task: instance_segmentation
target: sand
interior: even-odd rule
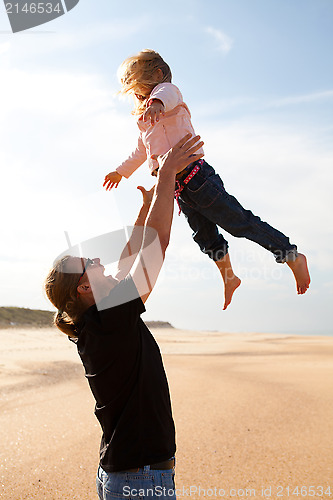
[[[169,382],[177,434],[177,452],[176,483],[178,498],[333,498],[333,337],[271,335],[267,334],[228,334],[213,332],[195,332],[167,329],[151,330],[160,345]],[[74,345],[55,329],[16,329],[0,330],[0,408],[0,497],[11,500],[32,499],[96,499],[95,476],[98,464],[100,429],[93,413],[94,404]]]

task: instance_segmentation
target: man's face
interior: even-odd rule
[[[108,288],[110,281],[111,276],[105,276],[104,274],[105,268],[100,262],[99,258],[90,259],[86,258],[73,257],[69,260],[67,269],[69,273],[70,272],[76,273],[79,275],[78,280],[78,292],[80,292],[80,286],[83,285],[90,286],[92,291],[95,295],[94,291],[102,292],[106,288]]]

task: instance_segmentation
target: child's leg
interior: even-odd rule
[[[231,302],[234,291],[240,286],[241,280],[234,274],[231,263],[228,251],[228,243],[218,231],[217,226],[191,207],[179,199],[180,206],[187,219],[190,226],[193,231],[192,235],[194,240],[199,246],[202,252],[208,255],[215,263],[222,277],[224,285],[224,305],[223,310],[225,310]]]
[[[305,256],[298,254],[296,246],[291,244],[288,237],[256,216],[249,210],[244,209],[237,199],[225,191],[222,180],[208,164],[204,163],[203,167],[190,181],[180,195],[184,202],[193,206],[204,216],[234,236],[246,238],[257,243],[274,254],[277,262],[287,262],[295,277],[297,290],[299,294],[305,293],[309,286],[310,279]]]

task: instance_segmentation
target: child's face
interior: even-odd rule
[[[133,92],[136,99],[141,102],[147,99],[149,96],[151,92],[151,89],[147,88],[147,86],[142,86],[139,84],[137,84]]]
[[[148,95],[150,94],[146,95],[140,93],[136,93],[135,91],[134,95],[137,100],[141,102],[145,100],[150,96]]]

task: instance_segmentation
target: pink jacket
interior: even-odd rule
[[[164,104],[165,110],[165,115],[160,117],[159,121],[153,127],[148,120],[144,123],[141,115],[137,122],[140,133],[137,147],[129,157],[116,169],[118,173],[127,178],[140,166],[148,159],[148,166],[152,173],[158,166],[158,162],[150,157],[155,154],[160,155],[164,154],[182,138],[189,132],[192,136],[196,135],[191,122],[191,117],[189,109],[183,101],[182,95],[179,89],[171,83],[163,83],[156,86],[150,95],[150,99],[159,99]],[[202,152],[202,148],[196,152]]]

